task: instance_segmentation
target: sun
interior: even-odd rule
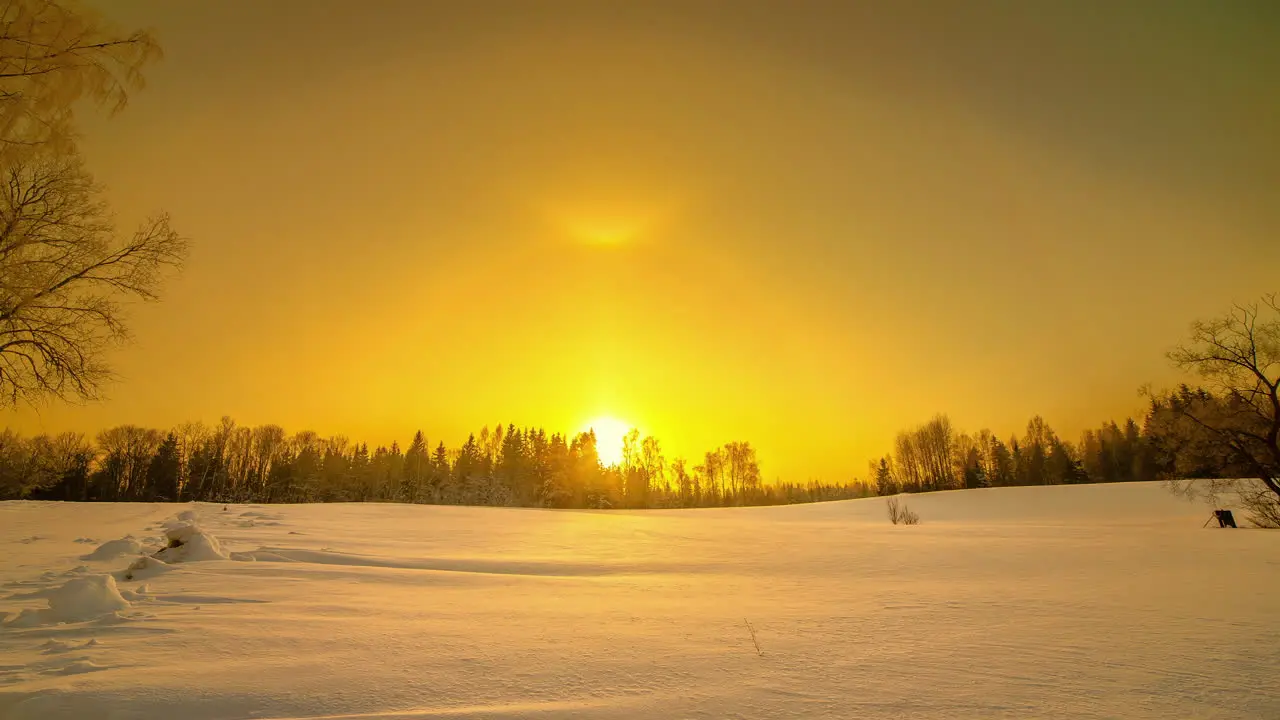
[[[631,430],[631,425],[614,417],[602,416],[591,420],[584,429],[589,429],[594,431],[596,437],[597,451],[602,465],[607,466],[619,465],[622,461],[623,445],[623,438]]]
[[[630,243],[643,233],[644,225],[642,221],[621,216],[617,217],[599,216],[575,218],[566,223],[569,234],[578,241],[589,245],[606,246],[616,246]]]

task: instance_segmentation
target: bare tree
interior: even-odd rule
[[[958,485],[954,462],[956,435],[948,417],[944,414],[938,414],[934,418],[912,430],[900,432],[895,440],[895,455],[892,459],[902,491],[917,492],[951,489]]]
[[[1280,517],[1280,298],[1273,292],[1255,303],[1235,305],[1230,312],[1220,318],[1192,323],[1190,340],[1169,353],[1169,359],[1182,369],[1196,372],[1206,383],[1208,393],[1172,393],[1156,399],[1167,430],[1182,440],[1185,454],[1212,459],[1225,475],[1255,479],[1262,485],[1244,484],[1231,480],[1210,482],[1207,486],[1211,495],[1227,489],[1238,493],[1257,521],[1270,524]]]
[[[107,429],[97,435],[97,445],[103,456],[98,465],[97,473],[103,486],[102,490],[107,500],[137,500],[145,497],[147,468],[152,458],[164,437],[158,430],[131,425],[124,425]]]
[[[113,113],[125,108],[130,92],[143,88],[142,67],[160,57],[160,48],[151,35],[143,30],[123,35],[113,30],[95,13],[80,5],[57,0],[7,0],[0,10],[0,162],[51,148],[63,151],[73,140],[73,109],[77,101],[86,98]]]
[[[26,440],[10,430],[0,431],[0,499],[23,498],[35,491],[45,490],[59,483],[65,483],[76,469],[83,470],[78,475],[79,482],[72,488],[77,494],[66,499],[78,499],[83,496],[83,482],[95,453],[88,445],[83,436],[75,433],[63,433],[57,436],[39,435]]]
[[[919,446],[919,437],[915,431],[902,431],[896,436],[895,445],[894,465],[899,486],[903,491],[918,492],[925,489],[925,470],[923,456]]]
[[[66,399],[94,399],[109,374],[103,351],[128,337],[122,303],[130,299],[155,300],[164,270],[181,265],[187,244],[171,227],[164,214],[145,221],[131,236],[120,239],[99,188],[82,166],[71,132],[72,106],[85,96],[114,111],[124,106],[129,90],[141,87],[140,67],[158,55],[158,48],[148,34],[114,35],[90,12],[53,0],[13,0],[0,9],[0,405],[51,396]]]

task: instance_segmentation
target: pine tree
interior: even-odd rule
[[[890,466],[888,457],[880,459],[879,464],[875,466],[875,488],[877,495],[884,496],[897,494],[900,490],[899,485],[893,476]]]
[[[444,503],[453,502],[454,488],[452,481],[452,470],[447,449],[442,441],[440,442],[431,458],[428,479],[429,490],[431,497],[431,502],[438,503]]]
[[[424,492],[424,487],[428,474],[429,456],[425,437],[421,430],[415,433],[411,444],[404,455],[401,477],[401,497],[406,501],[412,503],[421,502]]]
[[[990,483],[983,468],[979,451],[976,447],[971,447],[968,452],[964,464],[964,471],[963,475],[964,487],[971,489],[989,487]]]
[[[524,434],[511,423],[503,434],[496,475],[503,488],[514,496],[519,504],[526,504],[532,500],[530,489],[526,484],[525,441]]]
[[[1078,459],[1069,444],[1055,438],[1046,459],[1046,484],[1065,484],[1081,482],[1087,478]]]
[[[1056,439],[1052,431],[1042,417],[1036,416],[1029,421],[1023,443],[1019,466],[1019,483],[1025,485],[1048,484],[1050,480],[1047,470],[1048,455]]]
[[[181,467],[177,438],[173,433],[169,433],[162,442],[148,464],[147,473],[147,483],[150,501],[176,501],[179,496],[179,475]]]
[[[452,478],[457,497],[456,501],[462,504],[479,504],[485,502],[487,498],[483,497],[484,489],[485,464],[481,447],[473,433],[459,450],[458,456],[453,465]],[[488,434],[486,430],[482,435],[487,438]]]

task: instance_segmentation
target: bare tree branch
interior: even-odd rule
[[[160,47],[147,32],[115,33],[93,11],[67,2],[50,0],[15,0],[0,8],[0,154],[20,154],[49,145],[63,147],[71,142],[72,107],[80,99],[87,98],[113,113],[125,107],[130,92],[143,87],[142,67],[160,57]]]
[[[1227,471],[1234,470],[1258,479],[1275,497],[1280,499],[1280,301],[1274,292],[1255,303],[1237,304],[1221,318],[1192,323],[1189,342],[1172,350],[1168,356],[1179,367],[1197,373],[1216,389],[1217,393],[1182,391],[1157,398],[1162,416],[1168,418],[1168,430],[1181,441],[1185,454],[1200,458],[1218,458]]]
[[[71,134],[72,105],[84,97],[114,112],[124,107],[129,91],[142,87],[141,67],[159,55],[159,48],[147,33],[116,34],[93,13],[61,0],[12,0],[0,8],[0,405],[52,396],[67,399],[95,399],[110,373],[103,359],[107,349],[129,337],[122,309],[128,300],[155,300],[165,271],[181,266],[187,247],[163,213],[143,222],[130,237],[119,237],[100,189],[82,165]]]

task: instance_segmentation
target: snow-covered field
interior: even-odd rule
[[[1280,532],[1201,529],[1209,511],[1148,484],[965,490],[909,498],[923,525],[891,527],[881,499],[771,508],[610,513],[389,505],[258,506],[0,503],[0,719],[421,718],[1280,718]],[[156,559],[138,560],[164,546],[166,530],[183,543]]]

